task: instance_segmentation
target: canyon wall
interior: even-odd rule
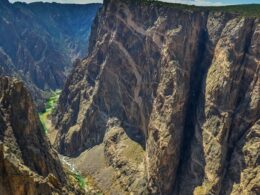
[[[75,59],[84,57],[87,53],[88,41],[91,25],[96,13],[100,6],[99,4],[79,5],[67,5],[52,3],[34,3],[30,4],[20,3],[16,3],[12,4],[7,1],[0,1],[0,75],[5,76],[14,76],[24,81],[29,89],[30,89],[37,104],[45,97],[44,90],[53,90],[62,88],[64,84],[67,73],[70,70]]]
[[[31,97],[21,81],[16,80],[6,77],[0,77],[0,190],[1,194],[6,195],[41,194],[66,194],[71,193],[84,194],[79,190],[70,183],[59,159],[58,154],[51,146],[45,134]]]
[[[54,120],[58,135],[55,144],[59,152],[72,157],[76,157],[95,146],[102,145],[106,163],[119,171],[122,176],[131,174],[138,178],[143,177],[146,185],[133,185],[133,181],[121,184],[125,191],[133,191],[141,187],[139,193],[160,194],[260,194],[259,148],[260,114],[260,18],[201,8],[143,1],[106,0],[94,23],[90,39],[89,54],[87,58],[77,62],[66,83],[60,98]],[[143,148],[145,155],[137,161],[142,167],[128,166],[128,173],[123,168],[128,163],[126,159],[123,164],[118,164],[120,155],[112,155],[123,150],[129,146],[120,147],[121,139],[127,137],[129,143],[137,143]]]

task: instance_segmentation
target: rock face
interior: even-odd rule
[[[30,4],[20,3],[11,4],[7,1],[0,1],[0,75],[17,77],[25,82],[28,87],[35,95],[34,100],[40,100],[39,96],[43,95],[43,90],[62,88],[68,71],[72,66],[75,59],[84,57],[87,53],[88,39],[92,22],[100,5],[99,4],[79,5],[68,5],[52,3],[34,3]]]
[[[13,195],[34,194],[49,194],[73,192],[75,190],[69,184],[57,154],[52,148],[44,133],[44,131],[37,114],[31,97],[21,82],[7,77],[0,77],[0,174],[0,192],[4,195],[9,194]]]
[[[120,170],[121,165],[116,164],[118,155],[113,156],[105,151],[117,148],[120,138],[126,136],[133,142],[137,142],[145,149],[146,157],[144,161],[146,169],[147,186],[143,192],[154,194],[260,194],[259,148],[260,92],[260,19],[200,8],[185,7],[176,5],[130,1],[111,0],[104,2],[104,6],[95,19],[90,40],[89,54],[86,59],[77,62],[65,85],[54,120],[59,133],[56,142],[56,147],[63,155],[76,156],[98,144],[105,144],[104,152],[108,164]],[[126,190],[131,191],[135,189],[127,186]]]

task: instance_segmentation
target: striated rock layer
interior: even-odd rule
[[[58,157],[58,154],[54,151],[46,137],[42,126],[40,122],[33,103],[31,97],[21,82],[17,80],[13,80],[7,77],[0,77],[0,174],[0,193],[3,195],[46,194],[67,194],[71,192],[80,194],[81,192],[70,185],[68,181]]]
[[[104,142],[104,150],[107,163],[120,171],[122,165],[118,165],[118,156],[111,155],[111,150],[115,152],[122,136],[115,136],[116,128],[119,135],[124,134],[133,142],[139,143],[145,150],[146,156],[144,160],[146,171],[147,187],[143,187],[143,193],[147,188],[147,193],[154,194],[254,194],[260,194],[259,138],[260,102],[260,19],[258,18],[200,8],[197,9],[175,5],[130,1],[111,0],[105,2],[94,23],[90,40],[89,54],[87,58],[78,62],[68,79],[59,101],[55,119],[58,136],[56,140],[56,147],[63,155],[76,156],[88,149]],[[135,191],[131,184],[126,184],[124,188],[128,191]]]

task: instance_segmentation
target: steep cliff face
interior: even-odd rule
[[[68,182],[57,153],[52,148],[44,133],[43,127],[41,125],[33,103],[31,97],[20,81],[14,80],[7,77],[0,77],[0,173],[0,191],[2,195],[9,194],[19,195],[24,194],[41,194],[66,193],[70,191],[77,191]]]
[[[59,151],[65,155],[76,156],[96,145],[103,143],[105,156],[109,165],[124,173],[121,169],[122,165],[117,165],[119,155],[111,156],[111,152],[123,151],[118,146],[122,137],[126,136],[130,141],[139,143],[145,151],[146,155],[142,160],[146,168],[147,192],[153,194],[218,194],[259,193],[259,153],[260,83],[259,79],[260,57],[260,19],[258,18],[200,8],[186,7],[175,5],[134,1],[109,0],[104,2],[104,6],[95,20],[91,36],[88,57],[75,65],[74,69],[67,81],[59,101],[55,121],[58,134],[56,145]],[[128,192],[136,189],[128,183],[123,185]],[[140,172],[140,168],[132,168],[133,175]]]
[[[95,15],[100,5],[99,4],[79,5],[66,5],[51,3],[34,3],[30,4],[20,3],[11,4],[7,1],[0,1],[0,8],[0,75],[9,76],[15,76],[23,80],[31,91],[39,96],[34,96],[34,100],[40,100],[39,95],[43,95],[43,90],[62,88],[64,84],[67,72],[76,58],[82,58],[87,54],[88,40],[91,25]]]

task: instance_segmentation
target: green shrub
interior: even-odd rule
[[[169,7],[179,9],[184,9],[196,11],[201,11],[226,12],[236,14],[243,16],[252,17],[260,17],[260,4],[249,4],[239,5],[219,6],[198,6],[181,4],[177,3],[173,3],[163,2],[156,0],[123,0],[125,1],[132,2],[136,3],[140,5],[144,4],[145,5],[153,5],[158,6]]]
[[[76,172],[75,177],[81,189],[85,189],[86,184],[85,179],[83,176],[78,173],[77,174]]]

